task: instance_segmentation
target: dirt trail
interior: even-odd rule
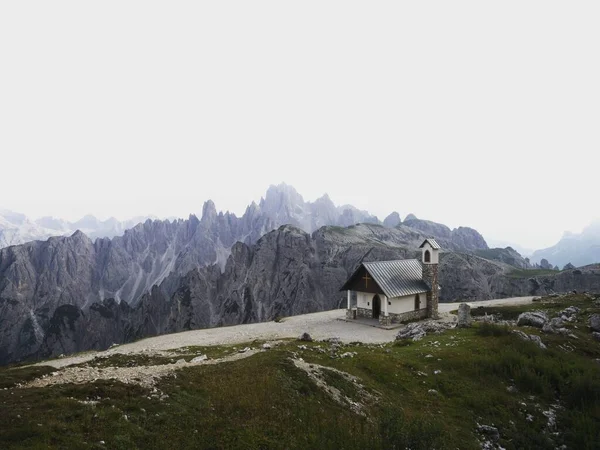
[[[202,346],[225,345],[245,343],[255,340],[273,340],[298,337],[306,331],[315,339],[322,340],[335,337],[346,343],[357,341],[365,343],[386,343],[394,340],[399,329],[387,330],[354,322],[339,320],[345,317],[345,309],[334,310],[285,318],[280,322],[267,322],[197,330],[153,337],[115,347],[105,351],[87,353],[43,362],[38,364],[60,368],[89,361],[98,356],[104,357],[116,354],[126,354],[139,353],[156,355],[169,350],[190,346]],[[529,303],[533,297],[515,298],[468,302],[473,307],[484,305],[508,305]],[[458,303],[442,303],[439,307],[440,313],[446,314],[450,311],[458,308]]]
[[[259,352],[259,349],[251,349],[241,353],[235,353],[222,358],[204,360],[196,362],[185,362],[189,357],[185,359],[181,358],[178,362],[172,364],[126,367],[111,367],[99,368],[90,366],[76,367],[66,367],[61,370],[34,380],[21,386],[22,388],[43,387],[58,384],[74,383],[79,384],[93,382],[97,380],[109,380],[113,379],[128,384],[138,384],[144,387],[153,387],[159,379],[166,376],[179,369],[196,366],[217,364],[230,361],[234,361],[249,357]]]

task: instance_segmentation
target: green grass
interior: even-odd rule
[[[168,350],[171,352],[187,357],[193,357],[201,355],[207,355],[211,359],[216,359],[221,358],[235,352],[239,349],[246,347],[244,346],[260,347],[264,341],[253,341],[245,345],[210,346],[190,346]]]
[[[82,367],[91,366],[96,368],[119,367],[131,367],[151,365],[156,365],[171,364],[177,361],[178,357],[164,357],[152,355],[152,356],[144,354],[121,354],[117,353],[106,357],[96,357],[90,361],[78,364],[75,366]]]
[[[31,366],[23,367],[16,366],[12,367],[5,367],[0,370],[0,389],[11,388],[20,383],[24,383],[33,380],[42,376],[56,371],[55,368],[48,366]]]
[[[594,308],[593,301],[586,296],[581,294],[573,294],[563,298],[559,297],[545,297],[540,301],[534,302],[530,304],[513,305],[509,306],[477,307],[471,308],[471,316],[497,315],[504,320],[516,320],[521,313],[529,311],[545,311],[551,315],[556,314],[569,306],[575,306],[583,310],[583,316],[589,316],[589,311],[585,311],[591,308]]]
[[[148,390],[110,380],[81,385],[65,385],[33,389],[0,389],[0,448],[61,448],[276,449],[480,449],[475,423],[494,425],[500,430],[500,444],[507,449],[554,448],[564,444],[573,449],[595,449],[600,441],[600,365],[593,359],[600,358],[600,344],[593,341],[584,325],[588,315],[599,310],[588,300],[577,324],[578,339],[541,335],[549,349],[541,350],[532,343],[519,340],[507,327],[477,323],[473,328],[450,330],[443,334],[426,336],[422,341],[381,345],[342,345],[337,353],[356,352],[353,358],[330,358],[330,344],[322,342],[301,343],[308,349],[300,350],[297,342],[289,341],[276,348],[234,362],[185,368],[159,382],[157,388],[170,397],[160,401]],[[353,374],[377,400],[362,402],[366,417],[355,413],[347,406],[336,402],[290,361],[293,353],[309,362]],[[332,370],[323,369],[324,380],[355,401],[361,401],[358,388],[345,377]],[[30,379],[52,368],[0,368],[0,385],[12,386],[18,375]],[[541,413],[559,401],[562,408],[557,410],[558,437],[545,431],[547,419]],[[572,296],[561,304],[547,303],[528,305],[555,311],[585,299]],[[208,353],[208,348],[193,348],[191,352]],[[558,346],[570,343],[572,351],[564,351]],[[90,400],[99,401],[94,407],[80,402]],[[229,347],[222,347],[216,353],[233,350]],[[527,413],[533,416],[533,422],[526,421]]]
[[[506,274],[508,277],[517,278],[528,278],[542,276],[548,276],[555,275],[561,272],[556,270],[546,269],[515,269]]]
[[[355,401],[360,400],[360,394],[358,389],[356,385],[351,381],[346,378],[342,375],[335,371],[328,369],[324,369],[322,372],[323,377],[328,385],[332,386],[338,389],[342,394],[351,399]]]

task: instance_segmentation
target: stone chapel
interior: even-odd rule
[[[346,282],[340,290],[347,291],[347,311],[346,315],[347,319],[366,318],[376,319],[383,325],[430,317],[437,318],[439,289],[438,281],[439,245],[434,239],[426,239],[419,247],[422,251],[421,260],[415,259],[369,262],[362,263]],[[352,300],[356,298],[355,307]]]

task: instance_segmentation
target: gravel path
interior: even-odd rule
[[[383,343],[393,341],[398,330],[387,330],[362,324],[340,320],[345,317],[345,309],[329,311],[290,317],[284,319],[280,322],[268,322],[198,330],[158,336],[123,345],[101,352],[90,352],[76,356],[47,361],[39,364],[59,368],[88,361],[97,356],[109,356],[113,354],[149,353],[154,354],[173,349],[190,346],[206,346],[236,344],[248,342],[255,340],[272,340],[298,337],[304,332],[308,332],[313,339],[320,340],[335,337],[346,343],[357,341],[365,343]],[[473,307],[485,305],[490,306],[522,304],[530,303],[533,297],[514,298],[471,302],[467,303]],[[458,308],[458,303],[443,303],[438,306],[441,313],[446,313]]]

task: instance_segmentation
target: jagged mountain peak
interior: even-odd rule
[[[203,222],[210,221],[214,220],[217,216],[217,212],[216,207],[213,201],[212,200],[208,200],[204,202],[204,203],[202,211],[202,216],[201,221]]]
[[[328,194],[329,193],[324,193],[323,195],[316,199],[314,203],[328,203],[333,204],[333,202]]]
[[[394,211],[385,218],[383,222],[383,225],[390,228],[393,228],[397,226],[401,223],[401,218],[398,212]]]

